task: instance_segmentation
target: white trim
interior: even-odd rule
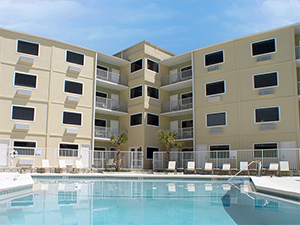
[[[15,71],[14,74],[13,85],[14,87],[23,88],[27,88],[36,90],[38,85],[38,75],[36,74],[30,74],[28,73]],[[16,73],[27,75],[35,76],[36,78],[36,86],[35,88],[26,86],[16,85],[15,86],[15,81]]]
[[[129,70],[129,74],[133,74],[139,71],[143,70],[144,66],[144,61],[146,60],[143,60],[145,58],[142,58],[144,57],[140,58],[134,61],[130,62]],[[141,60],[142,59],[142,63],[142,68],[133,72],[131,72],[131,64],[137,61]]]
[[[225,53],[224,49],[220,49],[222,50],[219,50],[211,52],[204,54],[203,58],[204,62],[204,67],[206,68],[218,65],[224,64],[225,62]],[[223,62],[213,64],[207,65],[206,66],[206,61],[205,56],[211,54],[219,52],[223,51],[221,52],[223,52]]]
[[[142,98],[144,94],[144,90],[143,86],[145,85],[141,84],[130,88],[129,91],[129,100],[138,99],[138,98]],[[133,89],[139,87],[142,86],[142,95],[137,97],[131,98],[131,89]]]
[[[156,146],[145,146],[146,150],[145,148],[146,152],[145,151],[146,155],[146,158],[145,156],[146,160],[153,160],[153,158],[148,158],[147,155],[147,149],[148,147],[153,148],[159,149],[158,150],[159,153],[160,149],[160,148]]]
[[[60,121],[62,121],[61,125],[71,126],[82,127],[83,125],[83,113],[81,112],[67,111],[63,110],[62,113],[62,120]],[[64,117],[64,112],[73,113],[82,115],[81,116],[81,125],[71,124],[67,124],[63,123]]]
[[[80,150],[81,150],[80,144],[78,143],[63,142],[59,142],[58,145],[58,158],[75,158],[79,158],[81,154]],[[78,155],[77,157],[75,156],[61,156],[59,155],[60,149],[60,144],[65,144],[74,145],[78,145]],[[70,149],[64,149],[67,150],[72,150]]]
[[[148,85],[146,85],[147,87],[146,91],[147,93],[147,97],[148,97],[155,100],[159,100],[160,98],[160,89],[159,88]],[[150,87],[158,90],[158,98],[154,98],[150,96],[148,96],[148,87]]]
[[[142,126],[143,125],[143,112],[138,112],[140,113],[136,113],[129,115],[129,127],[133,127]],[[140,114],[142,115],[142,122],[141,120],[142,123],[137,125],[131,125],[131,116],[137,115]]]
[[[86,63],[85,54],[71,50],[66,49],[65,52],[65,62],[72,65],[76,65],[81,67],[85,67],[85,61]],[[68,51],[74,53],[78,54],[83,55],[83,65],[71,62],[68,62],[67,59],[67,53]]]
[[[277,87],[279,86],[278,71],[274,71],[270,72],[257,74],[253,74],[252,76],[253,90],[258,90],[272,88]],[[272,73],[276,73],[277,81],[277,85],[272,86],[268,86],[259,88],[255,88],[255,84],[254,77],[257,76],[261,76],[269,74],[270,74]]]
[[[206,113],[205,116],[205,121],[206,123],[205,122],[206,128],[210,128],[221,127],[227,126],[227,112],[225,111],[220,111],[222,112],[218,112]],[[225,125],[221,125],[207,126],[207,115],[214,114],[222,114],[220,113],[225,113]]]
[[[149,126],[156,127],[160,127],[160,115],[152,113],[147,112],[146,115],[146,125]],[[148,117],[147,116],[148,114],[156,116],[158,116],[158,126],[154,125],[148,124]]]
[[[272,123],[276,123],[281,121],[280,110],[280,106],[271,106],[267,107],[264,107],[254,108],[254,124],[265,124]],[[260,122],[256,122],[256,109],[267,109],[269,108],[278,108],[278,119],[279,119],[278,121],[274,121]]]
[[[160,71],[160,66],[159,62],[153,60],[149,58],[145,58],[147,59],[146,64],[147,62],[147,67],[145,68],[149,71],[151,71],[155,73],[159,73]],[[158,64],[158,72],[154,71],[155,70],[148,69],[148,60],[152,61],[153,62]]]
[[[224,80],[217,80],[219,81],[208,82],[204,84],[205,96],[207,97],[211,97],[218,96],[226,94],[226,81]],[[206,85],[209,84],[221,82],[222,81],[224,81],[224,91],[223,93],[219,93],[210,95],[207,95],[207,92]]]
[[[275,36],[274,38],[270,38],[257,41],[253,42],[250,43],[251,57],[257,57],[265,55],[273,54],[277,52],[277,42]],[[275,51],[273,52],[265,53],[257,55],[254,56],[252,50],[252,44],[253,44],[265,41],[271,40],[274,39],[275,47]]]
[[[12,105],[11,107],[11,120],[14,121],[30,122],[35,122],[36,116],[36,107],[25,106],[19,105]],[[33,114],[34,119],[33,121],[29,120],[25,120],[15,119],[12,118],[13,116],[13,108],[14,106],[19,107],[27,108],[31,108],[34,109],[34,116]]]
[[[63,93],[70,94],[72,94],[82,96],[84,96],[84,83],[82,82],[75,81],[66,79],[64,80]],[[65,89],[65,82],[67,81],[77,83],[83,84],[82,85],[82,94],[79,94],[71,92],[66,92]]]
[[[41,45],[38,43],[29,41],[22,39],[17,39],[16,42],[16,53],[18,54],[34,57],[40,57],[40,49]],[[38,46],[38,55],[34,55],[26,53],[18,52],[18,42],[19,40],[25,42],[33,44],[37,44]]]

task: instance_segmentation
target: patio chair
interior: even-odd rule
[[[114,161],[114,159],[108,159],[108,161],[106,165],[107,168],[115,168],[116,164]]]
[[[165,169],[165,173],[168,172],[174,171],[172,172],[176,173],[177,172],[176,167],[176,161],[169,161],[168,163],[168,167],[169,168]]]
[[[84,168],[82,164],[82,161],[78,160],[75,161],[75,167],[76,165],[75,170],[75,172],[78,173],[81,171],[82,173],[87,172],[85,173],[89,172],[89,169],[88,168]]]
[[[195,162],[192,161],[187,163],[187,167],[184,171],[185,175],[186,174],[189,172],[193,172],[195,174],[196,173],[195,166]]]
[[[239,173],[242,175],[243,174],[247,174],[249,177],[250,173],[248,166],[248,162],[246,161],[240,161],[240,170],[243,170]]]
[[[67,172],[66,161],[64,160],[59,160],[59,167],[61,170],[62,173],[63,171]]]
[[[269,169],[267,171],[268,175],[278,175],[279,170],[278,172],[279,167],[278,163],[270,163],[269,165]]]
[[[289,161],[280,161],[279,164],[279,169],[280,167],[279,172],[280,177],[282,174],[293,175],[292,171],[290,171],[289,166]]]
[[[52,169],[49,164],[49,160],[47,159],[42,159],[42,165],[41,169],[42,167],[45,171],[46,173],[47,169],[50,174],[52,171]]]
[[[205,165],[204,169],[202,170],[202,174],[210,172],[212,175],[213,173],[213,163],[210,163],[206,162]]]
[[[231,173],[231,164],[229,163],[225,163],[222,165],[222,169],[218,172],[220,172],[220,174],[226,174],[226,172],[229,176]]]

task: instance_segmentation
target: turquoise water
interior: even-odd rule
[[[193,179],[183,180],[160,179],[156,180],[142,179],[117,179],[108,178],[92,180],[64,180],[40,179],[42,190],[13,198],[0,202],[0,225],[13,224],[113,224],[239,224],[300,224],[300,219],[299,215],[300,209],[299,205],[259,195],[248,196],[241,191],[245,186],[243,181],[236,181],[237,188],[226,181],[197,180]]]

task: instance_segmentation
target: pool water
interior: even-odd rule
[[[46,225],[53,224],[126,224],[207,224],[300,224],[300,204],[279,200],[269,196],[254,194],[246,194],[248,181],[236,181],[233,185],[224,180],[220,181],[216,180],[176,179],[122,179],[110,178],[100,179],[86,180],[81,179],[69,180],[40,179],[41,184],[41,190],[12,198],[0,202],[0,224],[42,224]]]

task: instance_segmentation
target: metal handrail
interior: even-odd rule
[[[261,161],[251,161],[247,166],[239,170],[239,172],[238,172],[234,175],[227,181],[231,182],[230,181],[244,170],[254,163],[257,163],[258,165],[258,175],[261,176],[261,171],[262,165]]]
[[[184,71],[182,71],[177,73],[171,74],[167,76],[163,76],[161,79],[161,86],[169,85],[170,84],[177,83],[182,81],[191,80],[192,78],[192,69]]]

